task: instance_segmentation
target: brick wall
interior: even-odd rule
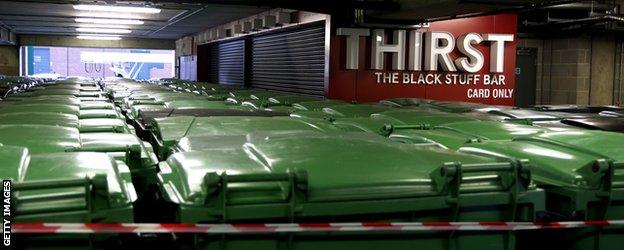
[[[0,46],[0,75],[19,75],[19,66],[18,47],[14,46]]]
[[[538,58],[536,83],[537,87],[536,94],[536,104],[567,104],[601,105],[617,103],[620,93],[614,91],[619,84],[618,74],[621,70],[619,63],[619,56],[616,52],[618,42],[612,35],[583,35],[578,37],[564,38],[534,39],[520,39],[517,47],[538,48]]]
[[[616,51],[615,67],[616,71],[614,75],[614,103],[618,105],[624,105],[624,43],[616,43],[615,47]]]

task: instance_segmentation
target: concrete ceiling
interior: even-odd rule
[[[86,4],[90,3],[145,6],[149,5],[162,9],[160,14],[133,14],[135,19],[142,19],[145,24],[131,27],[133,31],[128,37],[176,39],[215,26],[252,15],[273,8],[286,8],[332,14],[337,23],[398,24],[416,24],[420,22],[457,17],[466,15],[483,14],[495,11],[515,9],[543,4],[554,0],[183,0],[179,1],[165,0],[132,1],[92,0],[73,1],[67,0],[17,0],[15,1],[0,1],[0,25],[8,28],[19,34],[73,35],[77,34],[76,28],[80,26],[74,19],[85,11],[74,10],[72,5],[79,3]],[[355,16],[361,12],[364,18],[359,19]]]
[[[151,6],[162,9],[159,14],[148,14],[126,13],[119,15],[128,15],[124,18],[140,19],[144,21],[144,25],[129,25],[132,33],[122,36],[132,37],[170,39],[176,39],[205,29],[214,26],[245,17],[267,10],[268,7],[245,6],[235,5],[193,3],[184,3],[180,1],[156,2]],[[88,4],[94,1],[58,1],[35,0],[31,1],[0,1],[0,25],[7,27],[17,34],[73,35],[79,34],[75,29],[85,24],[77,23],[74,19],[88,13],[88,11],[75,10],[72,4]],[[118,5],[133,5],[142,6],[146,2],[130,1],[106,1],[110,3],[118,2]]]

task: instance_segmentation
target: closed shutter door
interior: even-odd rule
[[[206,52],[208,58],[207,62],[208,72],[207,74],[208,78],[207,77],[208,82],[213,83],[219,83],[219,75],[218,68],[219,66],[218,45],[214,43],[213,44],[209,44],[207,49]]]
[[[257,35],[252,38],[251,87],[317,96],[324,96],[325,49],[325,25],[323,21],[305,27],[289,28],[273,33]]]
[[[218,55],[219,59],[218,72],[218,81],[220,84],[235,85],[244,85],[244,58],[245,52],[244,39],[236,39],[218,43]]]

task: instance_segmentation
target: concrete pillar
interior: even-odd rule
[[[589,103],[592,105],[609,105],[613,103],[613,93],[615,69],[616,47],[615,37],[609,36],[594,36],[592,40],[591,61],[591,74],[589,90]]]
[[[15,76],[19,75],[19,54],[17,46],[0,46],[0,75]]]

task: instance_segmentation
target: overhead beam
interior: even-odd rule
[[[49,46],[72,47],[85,47],[108,48],[123,48],[146,49],[160,49],[175,50],[175,40],[171,39],[155,39],[133,38],[124,38],[118,41],[87,40],[78,39],[74,36],[37,35],[19,35],[19,45],[24,46]]]
[[[211,4],[226,5],[251,6],[261,7],[282,8],[301,10],[327,14],[331,14],[339,11],[353,9],[358,9],[384,11],[395,11],[400,9],[400,5],[395,1],[374,1],[364,0],[360,1],[356,0],[183,0],[180,2],[189,3]],[[171,0],[152,0],[149,2],[158,3],[164,3],[171,2]]]

